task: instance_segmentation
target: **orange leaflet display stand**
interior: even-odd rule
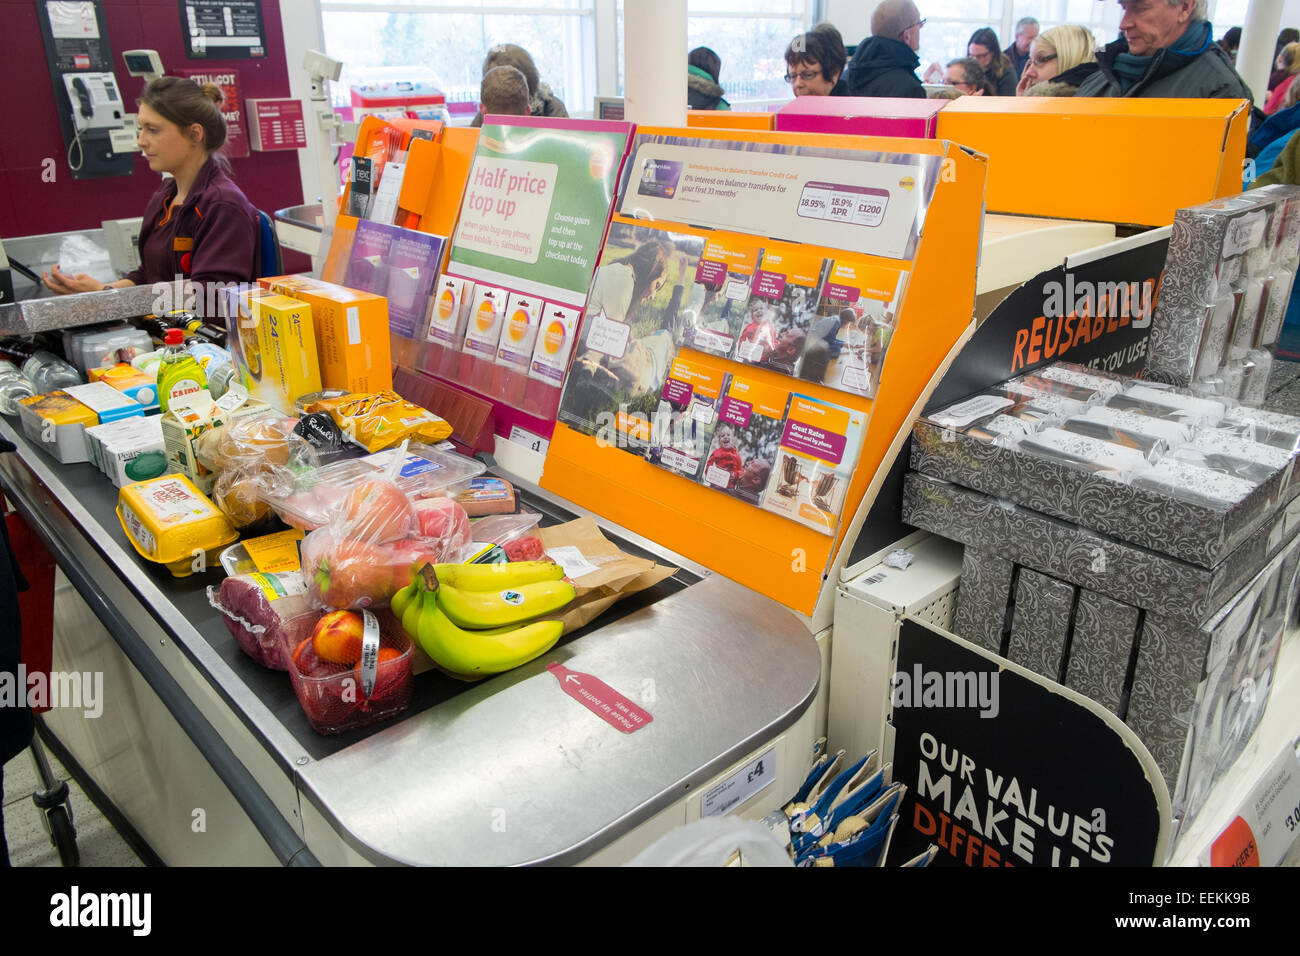
[[[540,481],[543,487],[809,616],[822,627],[827,623],[841,567],[891,464],[906,440],[910,425],[952,356],[971,331],[985,176],[985,159],[944,141],[640,127],[611,230],[654,217],[658,229],[724,230],[808,245],[810,253],[889,267],[905,274],[905,288],[873,400],[727,358],[707,357],[735,376],[868,414],[857,467],[849,481],[836,534],[830,536],[676,475],[561,421],[556,426]],[[912,208],[916,216],[890,238],[890,212]],[[876,187],[845,185],[855,175],[875,178]],[[848,196],[853,222],[834,221]],[[746,202],[735,202],[735,188],[746,191]]]
[[[454,232],[478,135],[478,129],[445,127],[440,121],[405,119],[386,120],[369,115],[360,126],[358,144],[370,143],[378,130],[390,126],[402,132],[401,148],[408,152],[405,174],[397,202],[396,225],[424,233],[447,237]],[[334,231],[321,275],[327,281],[343,284],[359,221],[356,217],[340,213],[334,226]],[[417,347],[412,339],[394,333],[391,342],[393,364],[402,367],[412,367]],[[341,200],[340,209],[348,209],[351,187],[350,183]]]
[[[1208,99],[1156,99],[1021,97],[959,97],[938,113],[938,135],[988,156],[987,210],[993,212],[1157,226],[1172,224],[1176,210],[1240,192],[1250,108],[1244,100]]]

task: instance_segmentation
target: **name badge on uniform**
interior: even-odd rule
[[[178,237],[173,238],[173,251],[178,252],[185,252],[192,251],[194,242],[193,237]]]

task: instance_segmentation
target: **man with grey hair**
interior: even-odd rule
[[[1096,53],[1100,69],[1079,86],[1077,97],[1227,98],[1253,100],[1250,91],[1221,47],[1213,42],[1210,23],[1206,20],[1206,0],[1119,0],[1123,13],[1119,26],[1123,36]]]
[[[1011,45],[1002,52],[1010,59],[1017,77],[1022,74],[1025,66],[1028,62],[1032,43],[1040,31],[1040,24],[1035,18],[1027,16],[1022,18],[1016,23],[1014,39]]]
[[[912,0],[884,0],[874,10],[871,20],[872,36],[863,40],[849,64],[847,82],[850,96],[869,96],[925,98],[925,90],[915,72],[920,62],[916,54],[920,44],[920,31],[925,22]]]

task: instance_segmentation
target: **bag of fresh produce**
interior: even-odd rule
[[[468,539],[468,519],[462,508],[449,498],[422,499],[414,504],[389,477],[379,476],[356,484],[333,510],[328,524],[308,534],[302,543],[302,568],[312,605],[335,608],[361,608],[387,605],[393,594],[410,583],[422,565],[457,558]]]

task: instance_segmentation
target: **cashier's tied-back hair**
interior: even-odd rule
[[[200,125],[204,133],[203,146],[210,153],[215,153],[226,141],[226,125],[221,109],[224,97],[219,88],[209,83],[201,86],[188,78],[165,76],[151,81],[144,89],[140,102],[185,131],[195,124]]]

